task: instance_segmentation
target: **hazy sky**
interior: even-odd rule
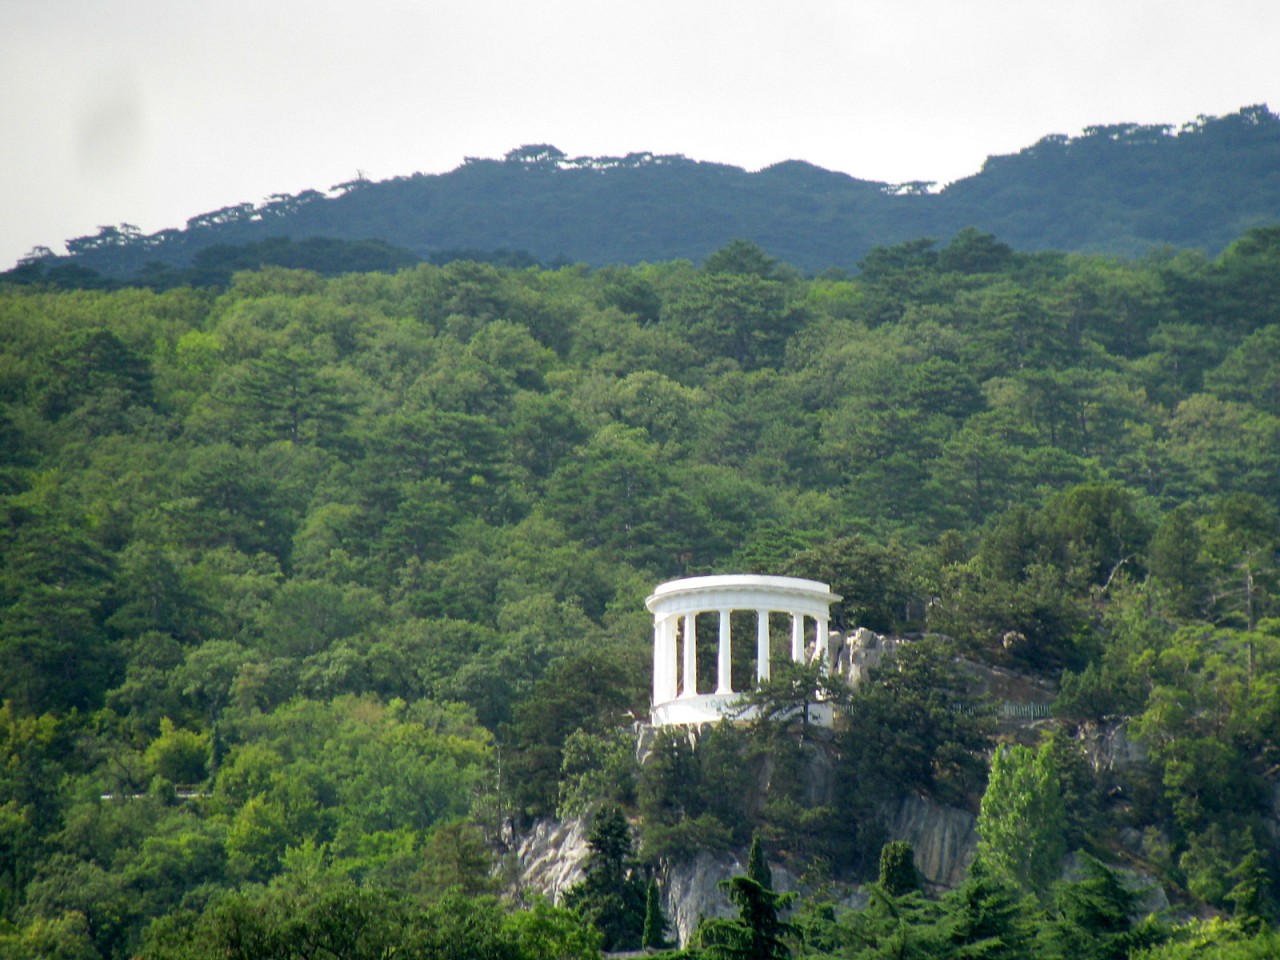
[[[1085,125],[1123,121],[1179,123],[1264,102],[1280,110],[1280,0],[646,0],[106,0],[0,0],[0,270],[40,243],[63,253],[63,240],[126,221],[151,232],[232,203],[333,185],[363,173],[371,179],[452,169],[466,156],[499,156],[519,144],[550,142],[571,154],[674,153],[756,169],[784,159],[801,159],[867,179],[948,181],[976,172],[987,155],[1015,151],[1050,133],[1078,133]]]

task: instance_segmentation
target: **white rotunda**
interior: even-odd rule
[[[732,687],[734,643],[731,628],[733,611],[755,612],[755,682],[769,679],[772,653],[770,622],[772,614],[789,616],[789,650],[786,658],[796,662],[806,661],[808,651],[820,662],[829,663],[829,609],[842,598],[832,593],[828,584],[800,578],[743,574],[691,577],[662,583],[645,602],[654,619],[654,652],[652,722],[654,726],[715,722],[730,714],[743,694]],[[697,647],[698,615],[718,614],[718,639],[715,685],[699,685]]]

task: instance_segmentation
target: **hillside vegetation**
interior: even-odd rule
[[[629,867],[629,822],[645,865],[765,837],[774,856],[842,882],[876,877],[886,801],[914,790],[982,813],[985,871],[971,877],[1023,931],[1002,956],[1025,956],[1033,926],[1046,938],[1038,956],[1107,956],[1159,937],[1118,939],[1090,954],[1066,933],[1080,912],[1114,910],[1082,925],[1127,936],[1129,908],[1105,870],[1058,890],[1061,855],[1077,849],[1154,874],[1184,906],[1236,917],[1213,937],[1265,936],[1276,894],[1275,775],[1280,766],[1280,620],[1275,619],[1280,533],[1280,228],[1249,230],[1217,257],[1171,251],[1136,261],[1014,249],[979,231],[871,250],[857,275],[807,279],[750,243],[734,242],[706,258],[633,267],[513,269],[466,261],[331,277],[282,267],[238,273],[227,287],[58,291],[37,284],[0,286],[0,557],[0,957],[303,956],[313,935],[337,956],[429,956],[578,957],[627,940],[602,906]],[[843,594],[836,625],[925,635],[847,706],[848,724],[821,743],[783,723],[710,732],[694,752],[682,738],[659,738],[651,763],[636,768],[630,720],[647,714],[651,627],[642,599],[662,579],[705,571],[814,576]],[[493,899],[491,839],[505,819],[614,808],[626,814],[576,912],[543,905],[512,916]],[[1062,681],[1054,738],[991,755],[993,730],[951,665],[958,654]],[[932,928],[931,900],[889,885],[924,911],[837,916],[809,902],[810,935],[778,934],[802,954],[860,957],[904,930]],[[1078,725],[1121,717],[1148,748],[1149,762],[1097,778],[1071,735]],[[833,805],[814,807],[801,793],[815,750],[826,753],[839,785]],[[704,948],[719,957],[742,931],[714,927]],[[766,757],[777,769],[761,796],[751,777]]]
[[[1089,127],[1079,136],[1050,135],[1014,155],[990,157],[979,173],[943,187],[926,183],[890,184],[861,180],[798,161],[785,161],[754,173],[726,165],[642,152],[620,157],[570,157],[550,144],[519,147],[500,160],[472,158],[448,174],[402,176],[379,182],[360,179],[295,195],[277,194],[260,203],[242,202],[191,217],[184,227],[145,235],[129,223],[103,227],[95,234],[67,240],[68,258],[45,257],[40,268],[75,267],[158,286],[198,281],[208,264],[198,264],[194,280],[182,272],[208,247],[258,244],[280,237],[358,243],[363,249],[347,253],[389,269],[404,255],[432,261],[493,256],[542,263],[581,262],[596,266],[687,258],[699,262],[734,238],[747,238],[801,270],[850,269],[875,247],[929,236],[947,239],[972,225],[1023,249],[1139,255],[1166,245],[1216,254],[1248,228],[1280,222],[1280,118],[1260,104],[1221,118],[1204,117],[1183,126],[1123,124]],[[310,251],[311,262],[258,261],[325,270],[326,251]]]

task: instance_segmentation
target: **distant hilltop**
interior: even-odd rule
[[[184,227],[145,235],[129,224],[101,228],[97,234],[68,240],[66,256],[38,247],[27,260],[52,266],[75,264],[120,280],[191,265],[198,252],[215,245],[260,244],[272,238],[376,241],[408,261],[515,251],[531,263],[582,262],[593,266],[686,258],[699,261],[734,238],[752,240],[771,254],[803,270],[853,269],[872,247],[924,237],[945,239],[972,225],[1018,248],[1138,255],[1157,247],[1201,248],[1212,255],[1250,227],[1280,222],[1280,117],[1258,104],[1224,117],[1204,117],[1182,126],[1126,124],[1089,127],[1080,136],[1051,135],[1015,154],[990,157],[979,173],[942,187],[928,182],[887,183],[863,180],[798,161],[782,162],[753,173],[734,166],[642,152],[616,157],[570,157],[550,144],[524,145],[497,159],[470,158],[445,175],[414,174],[381,181],[358,179],[297,195],[277,194],[260,203],[240,203],[191,217]]]

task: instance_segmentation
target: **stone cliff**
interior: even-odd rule
[[[523,834],[506,833],[504,847],[505,873],[513,878],[511,893],[519,895],[528,892],[559,902],[565,891],[584,878],[585,861],[589,850],[587,842],[588,822],[585,818],[576,817],[565,820],[543,819],[536,821],[528,832]]]
[[[927,883],[936,889],[950,888],[961,881],[976,849],[975,820],[970,812],[941,805],[925,797],[908,796],[885,815],[890,838],[912,842],[917,866]],[[508,839],[506,854],[514,895],[539,894],[558,902],[568,888],[582,879],[590,824],[581,817],[561,821],[548,819],[536,821],[528,832]],[[657,877],[663,897],[663,908],[680,943],[684,945],[702,917],[733,916],[733,910],[718,883],[746,871],[747,850],[722,853],[699,851],[689,859],[661,864]],[[774,887],[781,892],[800,890],[799,879],[780,863],[771,863]],[[865,904],[865,897],[853,886],[845,888],[842,903],[854,908]]]
[[[903,798],[898,807],[887,819],[890,840],[904,840],[913,844],[915,865],[927,883],[936,888],[952,888],[962,881],[977,850],[976,818],[967,810],[942,805],[924,796],[911,795]]]

